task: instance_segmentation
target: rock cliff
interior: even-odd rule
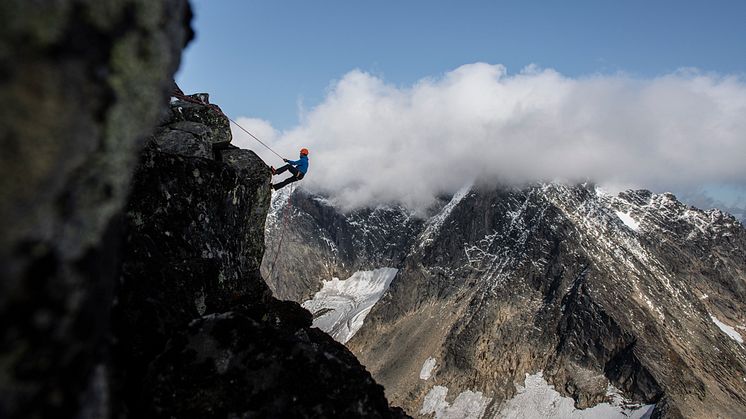
[[[127,410],[136,417],[402,417],[401,410],[390,410],[382,389],[348,350],[320,330],[311,328],[311,315],[295,302],[275,300],[258,271],[264,252],[264,222],[270,206],[270,169],[251,151],[231,146],[227,119],[214,107],[174,99],[168,116],[144,151],[135,174],[125,219],[126,243],[124,247],[121,283],[114,309],[115,367]],[[204,93],[191,98],[208,99]]]
[[[0,3],[0,98],[6,106],[0,117],[0,313],[0,418],[282,417],[403,417],[401,410],[390,408],[382,390],[347,348],[311,326],[311,315],[296,303],[276,301],[259,274],[264,249],[264,224],[270,202],[269,169],[253,152],[232,147],[228,119],[202,95],[167,104],[182,49],[192,36],[187,0],[67,0],[48,2],[10,0]]]

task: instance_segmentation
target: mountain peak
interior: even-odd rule
[[[471,185],[443,202],[433,214],[413,222],[402,209],[388,208],[385,217],[373,217],[370,209],[341,214],[326,206],[322,216],[313,200],[299,195],[288,222],[295,235],[279,249],[279,259],[311,255],[303,265],[313,274],[281,287],[284,294],[305,302],[322,287],[318,279],[332,273],[341,278],[385,266],[399,269],[389,288],[375,305],[356,334],[347,344],[408,412],[419,412],[433,400],[435,387],[462,394],[479,392],[487,402],[484,413],[499,411],[519,390],[513,385],[538,372],[564,397],[572,397],[576,408],[588,408],[608,400],[607,387],[614,386],[631,402],[655,405],[657,414],[676,418],[684,412],[712,413],[714,405],[724,417],[743,409],[746,401],[718,390],[722,387],[741,389],[746,368],[744,349],[712,320],[711,315],[733,330],[746,326],[743,279],[746,272],[746,231],[736,218],[717,210],[704,211],[684,205],[671,193],[655,194],[646,190],[628,190],[615,196],[603,193],[593,184],[544,183],[517,187]],[[416,380],[425,360],[437,359],[435,380]],[[270,254],[278,250],[270,234],[268,242]],[[327,251],[331,247],[346,248],[344,252]]]

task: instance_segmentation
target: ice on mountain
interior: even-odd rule
[[[430,356],[423,364],[419,376],[420,379],[424,380],[428,380],[431,376],[432,372],[436,366],[436,359]]]
[[[639,231],[639,223],[635,220],[627,213],[622,212],[620,211],[616,211],[616,214],[622,221],[626,226],[635,231]]]
[[[367,315],[386,291],[399,270],[393,268],[382,268],[371,271],[358,271],[346,280],[341,280],[334,278],[330,281],[324,281],[322,289],[314,295],[313,299],[306,301],[301,305],[312,313],[324,313],[314,319],[313,326],[317,327],[331,335],[334,339],[342,343],[348,342],[362,326]]]
[[[425,229],[421,235],[420,246],[423,247],[431,243],[436,235],[440,230],[444,222],[448,217],[456,206],[467,196],[473,186],[472,183],[468,183],[455,193],[449,203],[445,205],[441,211],[429,220]]]
[[[594,187],[594,191],[597,197],[604,198],[610,197],[613,195],[605,188],[597,185]]]
[[[587,409],[575,409],[573,399],[569,397],[564,397],[546,382],[541,371],[532,375],[526,374],[524,386],[516,385],[517,393],[513,398],[505,402],[501,408],[497,417],[505,419],[541,419],[546,418],[569,419],[601,418],[610,419],[634,419],[649,418],[655,405],[635,405],[628,402],[611,385],[607,394],[611,398],[611,403],[602,403]]]
[[[712,315],[710,317],[714,323],[718,326],[718,328],[732,339],[738,343],[743,344],[743,339],[741,335],[732,327],[720,321],[719,319]]]
[[[291,188],[284,188],[286,189],[281,189],[273,193],[271,198],[270,205],[266,220],[268,231],[278,226],[282,216],[283,216],[282,212],[285,211],[289,200],[291,196]]]
[[[425,415],[434,414],[435,419],[478,419],[482,417],[487,407],[491,401],[491,398],[486,397],[480,392],[473,392],[468,390],[459,394],[452,403],[447,403],[446,398],[449,388],[442,386],[434,386],[425,397],[420,414]]]

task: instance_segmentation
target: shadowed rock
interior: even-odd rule
[[[137,1],[133,0],[69,0],[46,2],[3,0],[0,5],[0,100],[4,105],[0,117],[0,297],[0,417],[62,417],[109,415],[106,347],[112,294],[116,281],[120,237],[117,218],[128,192],[132,170],[144,138],[151,133],[165,104],[171,81],[180,59],[182,49],[191,37],[189,4],[184,0]]]
[[[114,363],[127,410],[138,417],[403,417],[403,411],[390,408],[381,388],[346,348],[315,328],[311,329],[311,315],[294,302],[281,302],[273,298],[258,270],[264,253],[264,225],[270,203],[270,169],[255,153],[214,140],[206,154],[203,149],[176,144],[181,137],[188,146],[195,137],[175,136],[173,128],[195,131],[225,126],[226,117],[213,114],[215,107],[175,100],[170,115],[141,156],[126,213],[126,238],[121,284],[114,313],[114,333],[117,341]],[[180,108],[189,103],[189,113],[179,113],[173,108]],[[199,94],[191,98],[205,100]]]
[[[222,417],[263,415],[400,417],[402,411],[389,408],[382,389],[347,349],[310,327],[310,314],[294,303],[275,301],[258,272],[264,249],[264,220],[270,200],[269,169],[252,151],[232,149],[229,122],[217,107],[184,101],[167,102],[182,49],[192,36],[187,0],[66,0],[51,2],[8,0],[0,2],[0,99],[6,105],[0,116],[0,377],[0,418],[59,418]],[[155,137],[143,145],[160,120]],[[192,98],[207,103],[207,94]]]

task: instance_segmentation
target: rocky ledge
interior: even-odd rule
[[[403,411],[390,408],[382,389],[348,349],[317,329],[311,327],[312,315],[295,303],[274,299],[258,270],[264,253],[264,225],[271,197],[270,170],[254,152],[231,146],[228,121],[216,107],[192,102],[209,100],[203,93],[188,100],[172,100],[169,114],[141,155],[125,217],[126,243],[124,247],[121,283],[113,313],[115,383],[124,396],[124,409],[136,417],[403,417]]]

